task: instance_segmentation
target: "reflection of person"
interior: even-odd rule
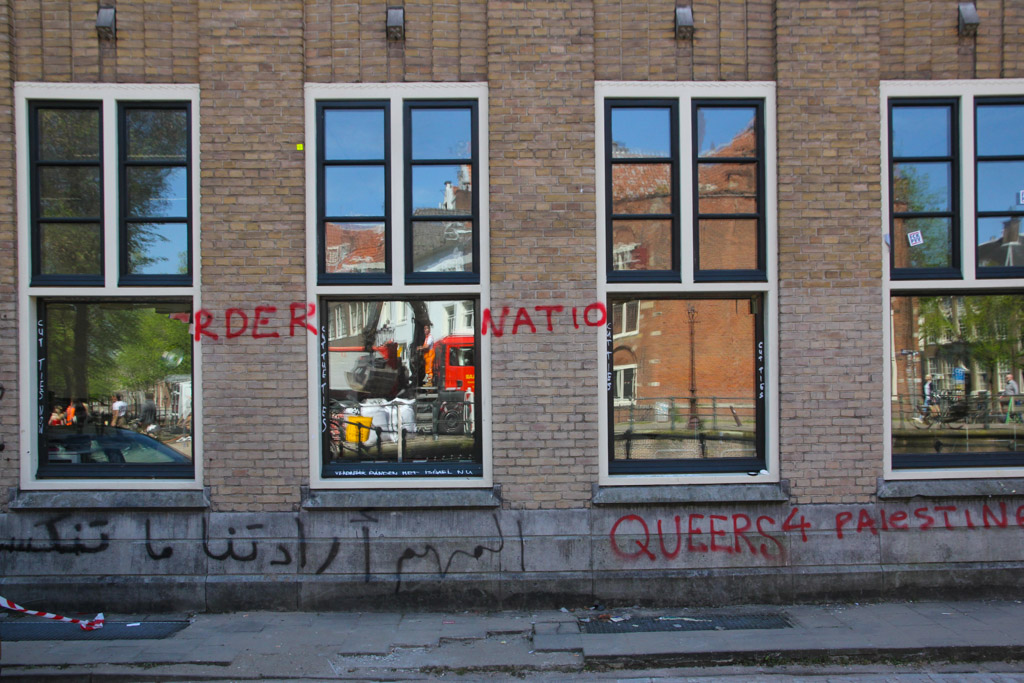
[[[140,413],[140,427],[143,432],[150,432],[151,428],[155,428],[157,420],[156,413],[156,406],[151,392],[147,392]]]
[[[932,410],[931,406],[937,406],[938,402],[937,397],[935,396],[931,374],[927,374],[925,378],[925,383],[923,387],[924,405],[924,411],[926,412]]]
[[[111,426],[118,427],[123,427],[125,424],[125,420],[127,408],[127,404],[122,398],[122,394],[115,394],[115,399],[111,407],[112,413]]]
[[[82,398],[77,398],[72,405],[72,410],[69,412],[71,416],[71,421],[76,427],[76,431],[80,433],[82,432],[88,420],[88,411]]]
[[[49,426],[60,426],[64,425],[66,419],[64,410],[61,406],[56,406],[51,414],[49,421]]]
[[[999,402],[1003,405],[1004,412],[1008,413],[1013,411],[1014,407],[1014,396],[1019,395],[1019,390],[1018,385],[1015,381],[1012,374],[1008,373],[1005,378],[1006,380],[1001,396],[1006,397]]]
[[[434,340],[431,331],[431,326],[427,323],[423,329],[425,338],[423,343],[418,349],[422,355],[425,373],[423,383],[425,385],[433,385],[433,367],[435,352],[433,348],[434,344]]]

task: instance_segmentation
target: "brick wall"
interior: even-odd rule
[[[553,305],[585,307],[596,298],[593,61],[593,5],[590,1],[500,1],[488,3],[488,65],[490,124],[491,307]],[[543,335],[507,336],[492,341],[493,455],[495,481],[502,483],[504,499],[514,508],[584,507],[597,472],[597,371],[598,327],[578,330],[567,324]]]
[[[0,360],[0,384],[5,387],[6,393],[0,404],[0,436],[6,447],[0,454],[0,492],[17,483],[19,467],[18,416],[19,396],[18,375],[17,294],[17,229],[15,205],[15,194],[13,100],[12,19],[11,2],[0,2]],[[0,496],[0,510],[6,509],[7,501],[6,496]]]

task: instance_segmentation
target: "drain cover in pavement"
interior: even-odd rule
[[[634,632],[659,632],[756,629],[774,629],[789,628],[793,627],[784,615],[774,614],[750,614],[746,615],[703,615],[685,616],[637,617],[628,618],[614,617],[609,620],[591,619],[580,622],[581,632],[588,634],[618,634]]]
[[[0,619],[0,641],[44,641],[163,639],[189,626],[187,621],[105,622],[103,628],[90,631],[83,630],[77,624],[63,623],[10,622]]]

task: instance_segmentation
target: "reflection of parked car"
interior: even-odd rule
[[[90,433],[76,433],[70,429],[51,429],[47,433],[48,455],[49,463],[131,463],[154,464],[186,464],[191,462],[188,458],[172,448],[151,437],[127,429],[115,428],[107,428],[102,434]]]

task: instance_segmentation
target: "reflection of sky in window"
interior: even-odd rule
[[[455,165],[445,166],[414,166],[413,171],[413,185],[412,189],[413,201],[413,211],[421,209],[436,209],[440,207],[445,197],[445,181],[451,182],[454,187],[458,187],[458,175],[460,167]]]
[[[1020,192],[1024,190],[1024,161],[1012,162],[979,162],[978,167],[977,187],[978,191],[978,211],[1024,210],[1024,206],[1019,203]]]
[[[898,157],[950,156],[950,108],[946,106],[930,107],[900,107],[892,107],[893,153]]]
[[[1000,217],[991,217],[987,218],[982,218],[978,220],[978,245],[993,241],[1001,241],[1003,236],[1005,223],[1010,218]]]
[[[716,150],[726,147],[739,135],[753,124],[755,113],[755,108],[734,108],[700,107],[698,111],[698,155],[704,156],[712,153]]]
[[[978,106],[976,116],[977,138],[977,154],[982,155],[1024,155],[1024,105],[987,105]]]
[[[384,111],[378,110],[329,110],[324,112],[324,140],[325,158],[329,160],[380,160],[384,158]]]
[[[381,216],[385,215],[384,182],[384,166],[341,166],[325,168],[325,215],[338,217],[347,216]]]
[[[187,225],[183,223],[170,223],[164,224],[147,223],[130,225],[130,230],[141,230],[148,234],[152,239],[140,255],[153,261],[145,265],[132,267],[132,273],[139,274],[178,274],[187,272]]]
[[[670,143],[670,118],[671,110],[667,108],[641,108],[620,107],[612,109],[611,133],[613,142],[618,144],[624,153],[640,156],[659,157],[667,157],[671,156]]]
[[[895,211],[945,211],[951,208],[951,192],[950,167],[948,161],[938,163],[902,163],[895,166],[894,170],[897,180],[906,179],[906,183],[897,183],[895,200],[898,204],[905,202],[905,206],[896,206]]]
[[[411,113],[412,123],[412,158],[417,160],[438,159],[469,159],[471,155],[471,110],[467,108],[463,109],[428,109],[414,108]]]

